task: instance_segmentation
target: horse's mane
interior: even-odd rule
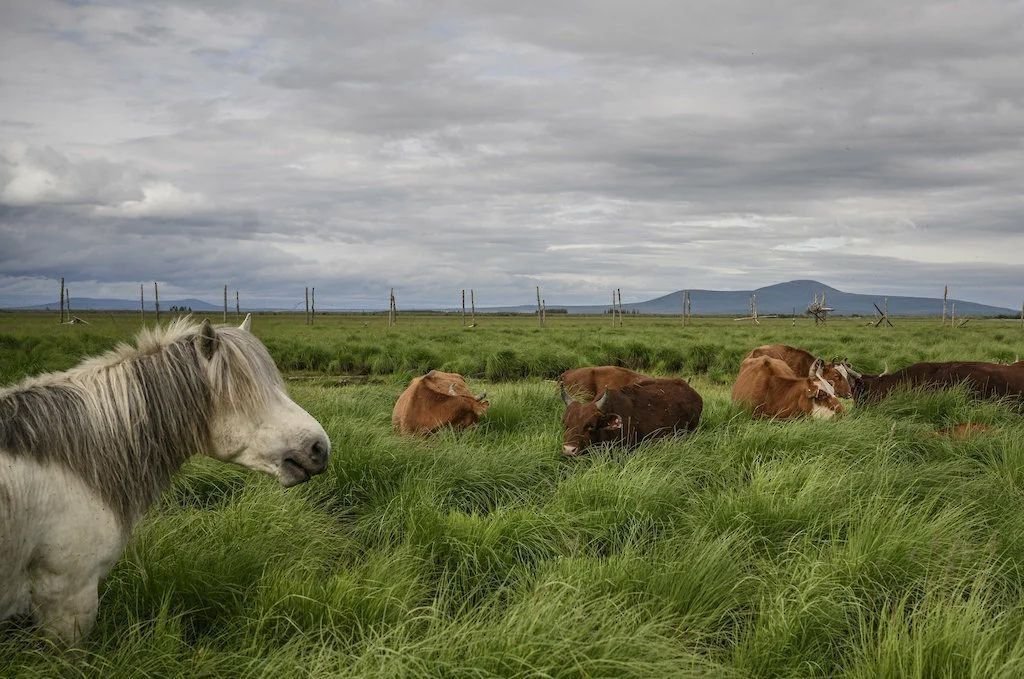
[[[273,387],[280,384],[280,376],[264,346],[247,332],[233,328],[217,328],[216,348],[210,361],[201,360],[198,340],[201,326],[185,316],[162,328],[142,329],[133,344],[122,344],[102,355],[89,358],[68,371],[38,375],[0,391],[0,451],[31,459],[42,465],[59,465],[77,475],[108,504],[125,527],[130,526],[170,483],[171,476],[189,456],[209,450],[212,413],[223,408],[253,413],[265,404]]]

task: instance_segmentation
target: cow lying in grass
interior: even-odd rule
[[[782,344],[760,346],[750,352],[746,358],[754,358],[764,356],[780,360],[787,364],[796,376],[817,377],[817,368],[816,361],[821,360],[805,350]],[[852,382],[860,376],[845,359],[834,359],[830,362],[823,362],[821,366],[821,375],[833,388],[837,397],[842,398],[853,398]]]
[[[981,398],[1010,398],[1024,403],[1024,370],[1020,364],[1009,365],[981,362],[923,362],[914,364],[893,373],[878,375],[864,375],[854,381],[854,399],[857,404],[877,402],[898,388],[947,389],[962,384],[975,396]]]
[[[458,374],[432,370],[425,375],[413,379],[397,401],[393,411],[392,421],[395,431],[406,434],[425,435],[447,426],[459,429],[467,428],[476,424],[489,408],[485,392],[476,397],[469,389],[463,377]]]
[[[682,379],[668,379],[650,378],[621,387],[605,390],[599,398],[586,402],[574,401],[563,385],[561,392],[566,408],[563,419],[564,430],[563,455],[577,456],[596,443],[621,443],[631,448],[642,441],[694,430],[698,425],[703,408],[702,397]]]
[[[831,384],[822,377],[823,362],[818,358],[809,371],[811,377],[799,376],[784,362],[778,359],[763,356],[744,360],[732,391],[733,402],[751,409],[755,418],[788,419],[807,416],[820,419],[827,419],[843,412],[843,408],[836,396]]]

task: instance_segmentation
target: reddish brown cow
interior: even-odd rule
[[[843,408],[838,400],[832,387],[822,376],[822,362],[819,358],[812,367],[814,377],[798,377],[784,361],[766,356],[744,359],[732,391],[732,402],[748,407],[756,418],[788,419],[809,415],[815,418],[827,419],[843,412]]]
[[[812,371],[818,359],[812,354],[802,349],[782,344],[760,346],[750,352],[746,358],[752,358],[766,356],[783,361],[790,367],[796,376],[807,376],[812,378],[816,376]],[[841,398],[852,398],[852,380],[860,375],[844,360],[833,359],[833,361],[824,363],[821,372],[824,379],[832,385],[836,395]]]
[[[618,389],[645,379],[653,379],[648,376],[629,369],[615,366],[594,366],[567,370],[559,378],[560,387],[576,398],[590,400],[610,389]]]
[[[854,396],[856,404],[879,401],[896,388],[946,389],[962,384],[975,396],[982,398],[1011,398],[1024,402],[1024,371],[1017,366],[982,362],[924,362],[914,364],[890,374],[876,375],[865,375],[855,381]]]
[[[397,401],[393,411],[392,423],[396,431],[407,434],[426,435],[448,425],[458,429],[472,426],[485,414],[489,406],[485,393],[475,397],[467,386],[463,377],[458,374],[432,370],[425,375],[413,379]]]
[[[562,397],[567,406],[563,419],[564,430],[563,455],[578,456],[592,445],[603,443],[621,443],[632,448],[644,440],[668,436],[680,432],[691,431],[697,427],[703,408],[702,397],[682,379],[663,379],[649,378],[617,389],[608,389],[597,399],[584,403],[576,401],[562,388]]]

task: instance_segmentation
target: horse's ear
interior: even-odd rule
[[[239,326],[241,330],[248,331],[246,332],[251,332],[252,318],[251,313],[247,313],[247,314],[241,325]]]
[[[198,349],[201,355],[207,359],[211,359],[217,349],[219,341],[216,332],[208,319],[204,319],[200,327],[196,340]]]

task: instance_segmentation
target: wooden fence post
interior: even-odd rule
[[[618,309],[619,325],[622,326],[623,322],[622,297],[621,299],[621,289],[617,287],[617,303]]]
[[[154,298],[155,310],[156,322],[159,326],[160,320],[160,308],[159,304],[158,283],[154,281]]]
[[[542,300],[540,292],[540,287],[536,285],[537,307],[537,311],[538,321],[539,327],[543,327]]]
[[[239,294],[238,290],[235,291],[236,307],[236,321],[240,316],[240,311]]]
[[[466,316],[465,293],[465,289],[462,289],[461,294],[461,313],[462,325],[465,326],[466,324]]]
[[[304,324],[309,326],[309,290],[308,285],[305,289],[305,309]]]
[[[310,325],[314,325],[315,321],[316,308],[315,303],[315,286],[311,290],[311,306]]]
[[[944,291],[942,311],[942,325],[944,326],[946,323],[947,312],[948,290],[948,284],[944,286]]]
[[[144,285],[140,283],[140,321],[143,326],[145,322],[144,307]]]
[[[59,323],[63,323],[65,319],[64,309],[65,289],[65,281],[64,277],[60,277],[60,316]]]
[[[225,284],[223,288],[223,318],[222,322],[225,324],[227,323],[227,308],[228,310],[227,292],[228,286]]]
[[[475,293],[474,289],[470,289],[471,305],[471,323],[474,327],[476,325],[475,316]]]

